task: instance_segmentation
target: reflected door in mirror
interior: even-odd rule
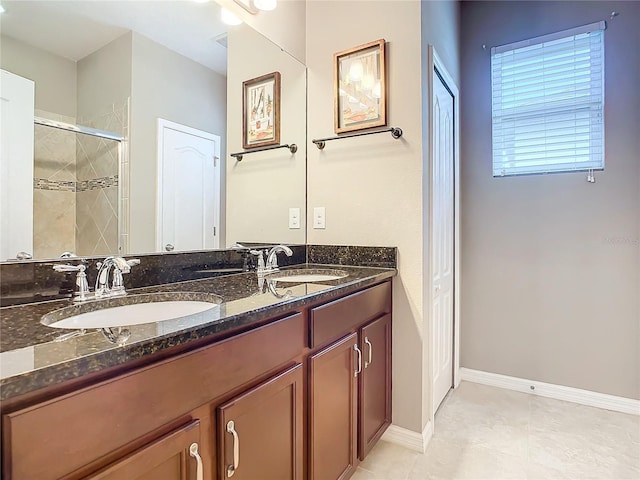
[[[158,119],[158,183],[159,195],[157,251],[183,251],[219,248],[220,188],[220,137],[216,135],[164,120]]]
[[[18,252],[33,253],[33,168],[34,110],[35,88],[34,82],[3,70],[1,71],[0,92],[1,116],[0,199],[1,210],[0,215],[1,228],[0,237],[0,260],[15,258]]]

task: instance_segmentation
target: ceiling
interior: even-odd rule
[[[72,60],[77,61],[94,52],[130,30],[134,31],[221,74],[226,75],[226,49],[215,40],[226,34],[227,26],[220,21],[220,7],[215,2],[199,3],[188,0],[119,0],[113,1],[95,0],[2,0],[6,12],[0,15],[0,32],[38,48]]]

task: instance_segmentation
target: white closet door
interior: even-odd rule
[[[434,142],[432,194],[433,229],[431,242],[433,294],[432,299],[434,378],[434,412],[453,385],[454,266],[454,99],[438,74],[434,71],[433,84],[433,114]]]
[[[0,261],[15,258],[18,251],[33,254],[33,201],[34,147],[34,110],[35,88],[34,82],[6,71],[2,70],[0,82],[0,103],[1,107],[0,122]]]

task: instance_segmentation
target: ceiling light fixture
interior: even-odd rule
[[[233,26],[239,25],[244,22],[242,22],[242,21],[237,15],[225,8],[221,8],[221,18],[222,22],[228,25]]]
[[[270,11],[274,10],[277,6],[277,0],[253,0],[253,3],[256,8],[263,11]]]

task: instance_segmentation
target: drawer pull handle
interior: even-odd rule
[[[239,465],[239,438],[237,433],[235,427],[234,421],[230,420],[226,426],[226,430],[233,435],[233,464],[227,467],[227,477],[232,477],[237,469]]]
[[[354,350],[357,352],[358,356],[358,367],[354,374],[354,376],[356,376],[357,377],[360,372],[361,374],[362,368],[362,353],[361,351],[356,344],[355,346],[354,344]]]
[[[203,465],[202,460],[198,452],[198,444],[194,442],[190,445],[189,452],[191,457],[195,458],[197,466],[196,473],[196,480],[203,480],[204,476],[203,475]]]
[[[372,362],[372,345],[368,339],[369,338],[365,336],[365,343],[367,344],[368,348],[368,359],[369,360],[365,361],[365,370]]]

